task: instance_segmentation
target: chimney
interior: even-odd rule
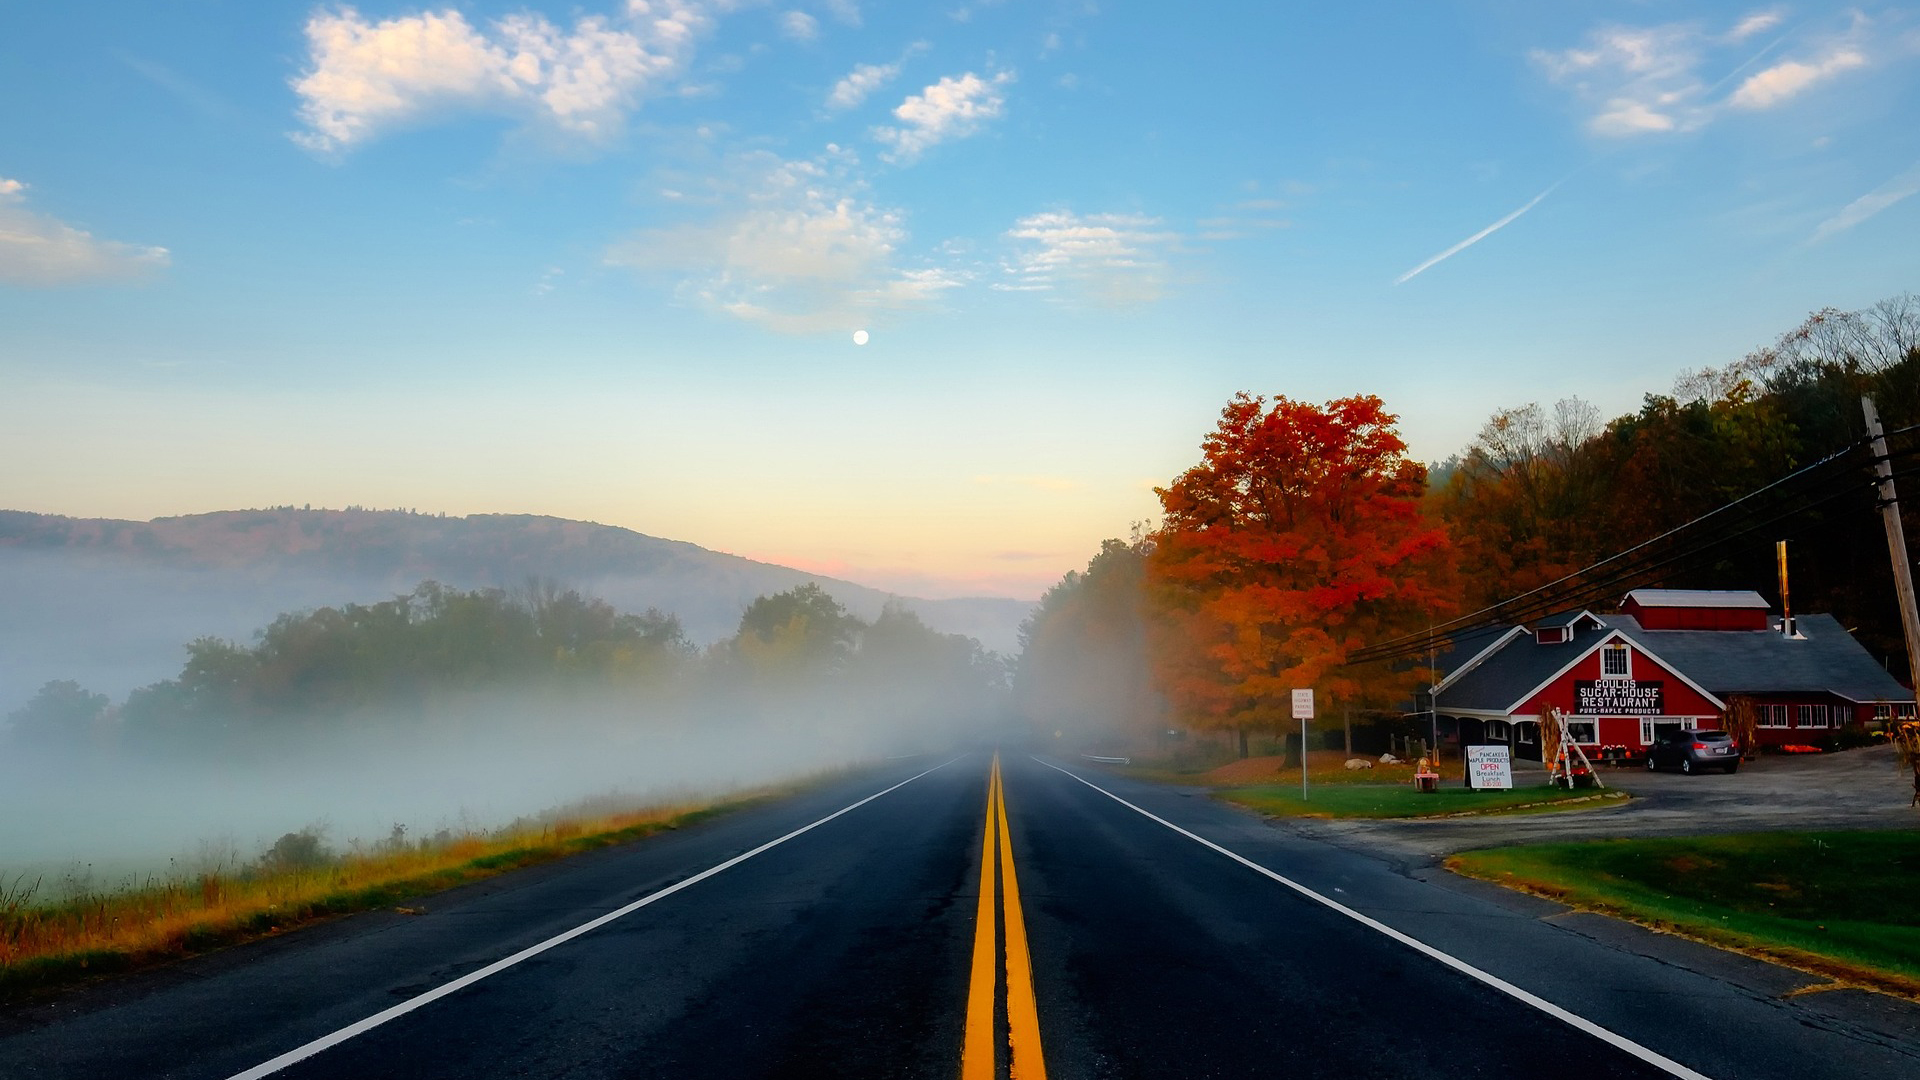
[[[1781,633],[1788,638],[1798,637],[1794,620],[1791,614],[1787,552],[1787,541],[1783,539],[1776,542],[1777,562],[1779,589],[1782,605]]]

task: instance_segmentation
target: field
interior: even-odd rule
[[[1447,865],[1458,872],[1533,892],[1585,909],[1608,913],[1851,982],[1920,997],[1920,912],[1911,901],[1920,891],[1920,832],[1904,831],[1771,833],[1682,838],[1622,839],[1473,851],[1450,857]]]
[[[370,851],[333,856],[320,850],[316,839],[292,833],[259,861],[205,869],[201,872],[49,897],[42,880],[19,877],[0,881],[0,1001],[95,974],[127,970],[270,934],[322,918],[381,908],[413,914],[402,902],[511,870],[681,827],[749,801],[743,797],[724,804],[654,807],[410,843],[398,836]]]

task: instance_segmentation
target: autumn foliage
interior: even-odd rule
[[[1159,619],[1155,655],[1159,681],[1175,711],[1194,727],[1238,730],[1244,747],[1247,733],[1288,720],[1290,689],[1315,687],[1321,700],[1390,705],[1417,686],[1425,673],[1412,669],[1363,671],[1345,667],[1351,651],[1422,626],[1451,611],[1454,551],[1444,530],[1422,515],[1427,470],[1411,458],[1380,398],[1356,395],[1319,406],[1282,397],[1271,400],[1241,393],[1230,401],[1202,447],[1202,460],[1158,492],[1165,515],[1148,561],[1149,597]]]

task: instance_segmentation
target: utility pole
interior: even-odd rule
[[[1910,678],[1920,683],[1920,608],[1916,607],[1912,570],[1892,476],[1891,462],[1882,426],[1871,396],[1862,395],[1862,405],[1875,463],[1875,472],[1878,479],[1878,501],[1881,508],[1891,556],[1896,590],[1910,665]]]

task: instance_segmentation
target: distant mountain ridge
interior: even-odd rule
[[[0,715],[49,678],[71,678],[113,695],[178,671],[181,645],[207,633],[243,641],[281,612],[387,599],[429,579],[460,588],[515,587],[532,578],[549,578],[635,612],[651,606],[678,615],[691,638],[703,644],[732,635],[745,606],[757,597],[816,581],[854,614],[871,620],[889,599],[897,599],[937,630],[973,636],[989,649],[1011,654],[1031,602],[1000,598],[932,599],[901,597],[860,584],[731,555],[618,527],[535,515],[445,516],[396,511],[275,508],[166,517],[144,522],[0,510]]]

